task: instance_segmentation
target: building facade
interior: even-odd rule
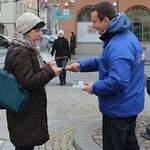
[[[91,30],[91,23],[92,25],[90,14],[90,8],[95,4],[101,1],[99,0],[88,0],[84,1],[78,0],[73,1],[71,0],[61,0],[60,3],[60,14],[63,15],[71,15],[71,19],[61,19],[59,20],[60,24],[60,29],[64,30],[65,34],[65,37],[69,39],[71,35],[71,31],[75,32],[77,36],[77,43],[78,47],[82,53],[82,49],[87,49],[88,53],[90,48],[91,49],[97,51],[97,49],[101,46],[97,46],[97,43],[100,44],[98,32]],[[140,0],[116,0],[118,1],[111,0],[107,0],[111,3],[112,3],[115,8],[117,12],[122,12],[126,13],[126,14],[132,22],[132,26],[130,30],[134,33],[142,44],[146,49],[150,49],[150,1],[146,0],[138,1]]]
[[[24,13],[28,11],[28,12],[35,13],[33,14],[38,15],[37,4],[37,0],[1,0],[0,6],[1,4],[0,16],[1,20],[0,18],[0,33],[6,35],[11,36],[9,37],[13,37],[15,29],[16,21],[20,15],[21,16]]]
[[[47,23],[45,27],[44,26],[44,31],[48,34],[57,34],[58,30],[60,29],[64,30],[66,38],[70,39],[72,30],[77,37],[77,50],[83,51],[85,52],[85,48],[90,54],[91,50],[96,53],[99,49],[100,45],[99,43],[103,43],[99,39],[99,34],[95,31],[91,29],[91,25],[92,25],[90,8],[101,0],[88,0],[84,1],[80,0],[18,0],[1,0],[1,4],[0,19],[1,17],[0,26],[0,33],[7,35],[12,37],[14,33],[15,27],[15,23],[18,17],[27,11],[34,13]],[[144,0],[141,1],[137,0],[115,0],[117,1],[112,0],[108,0],[115,8],[117,12],[124,12],[128,16],[132,23],[131,30],[137,37],[142,44],[147,50],[150,49],[150,0]]]
[[[1,0],[1,4],[0,17],[1,18],[0,21],[0,33],[7,35],[11,37],[13,36],[15,28],[15,23],[17,19],[20,15],[26,11],[26,0],[15,1],[11,1]]]
[[[28,11],[40,17],[46,24],[43,31],[45,31],[47,35],[48,34],[54,34],[57,32],[58,28],[58,20],[55,20],[55,13],[56,11],[59,7],[59,1],[56,0],[56,4],[55,6],[52,2],[52,0],[1,0],[0,3],[1,7],[0,14],[1,21],[0,19],[0,34],[8,35],[8,36],[12,37],[14,33],[15,29],[15,23],[18,17],[22,15],[24,13]]]

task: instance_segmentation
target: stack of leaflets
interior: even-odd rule
[[[76,88],[83,88],[87,85],[82,81],[74,80],[73,83],[73,87]]]

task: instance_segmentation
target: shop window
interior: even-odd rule
[[[77,26],[78,30],[77,32],[78,42],[97,42],[101,41],[99,39],[99,35],[97,30],[91,28],[92,24],[91,15],[91,8],[87,8],[83,10],[82,10],[79,15],[77,21],[78,21]]]
[[[91,21],[91,10],[90,9],[92,8],[87,8],[83,10],[82,10],[78,17],[78,21]]]
[[[150,13],[144,9],[139,7],[135,7],[137,8],[134,8],[127,12],[127,16],[128,16],[132,23],[131,29],[130,30],[136,35],[140,42],[150,42],[150,25],[149,27],[150,21]]]

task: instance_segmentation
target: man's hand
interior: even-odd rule
[[[78,72],[82,69],[81,68],[79,63],[74,63],[70,65],[66,68],[68,71],[76,72]]]
[[[86,84],[84,88],[82,88],[82,91],[85,91],[90,94],[94,94],[92,93],[92,89],[93,83],[91,82],[85,82],[85,84]]]

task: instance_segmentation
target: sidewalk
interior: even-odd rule
[[[86,73],[77,73],[67,72],[67,81],[66,79],[67,85],[65,86],[59,86],[59,78],[57,77],[52,80],[46,85],[46,89],[48,100],[47,108],[48,116],[48,124],[50,139],[46,144],[46,149],[43,145],[39,147],[40,150],[102,150],[101,119],[101,114],[98,109],[98,101],[97,97],[93,95],[89,95],[88,93],[84,92],[79,88],[73,88],[72,86],[73,80],[88,81],[95,82],[98,78],[98,72]],[[140,136],[140,132],[145,132],[145,127],[150,121],[150,98],[146,91],[145,92],[146,96],[145,109],[140,115],[138,119],[137,128],[136,132],[137,134],[141,150],[150,150],[150,140],[146,140]],[[13,146],[9,140],[9,138],[6,121],[5,110],[0,110],[0,138],[6,139],[6,142],[1,143],[0,139],[0,150],[14,150]],[[90,55],[83,55],[73,55],[70,63],[75,62],[79,59],[88,58]],[[150,68],[146,67],[146,72],[149,72]],[[34,149],[37,150],[38,146]],[[89,57],[94,57],[94,55],[92,56]]]

